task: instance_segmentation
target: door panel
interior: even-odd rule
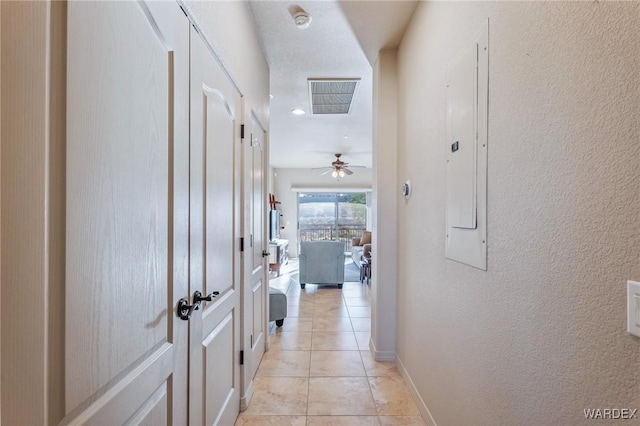
[[[263,344],[262,339],[264,339],[264,316],[263,305],[265,300],[264,295],[264,289],[263,280],[259,279],[254,285],[252,289],[253,319],[253,333],[252,335],[255,340],[253,343],[253,351],[256,352],[256,360],[252,364],[252,372],[254,376],[261,358],[264,349],[260,350],[260,346]]]
[[[233,424],[239,410],[240,391],[239,374],[239,280],[240,276],[239,247],[239,125],[236,118],[239,113],[240,96],[198,34],[191,29],[191,249],[190,253],[191,295],[197,289],[204,294],[219,293],[211,302],[203,302],[201,309],[195,311],[190,321],[190,394],[189,403],[190,425]]]
[[[253,341],[251,370],[254,377],[265,349],[265,332],[266,320],[264,313],[266,306],[266,298],[267,290],[265,285],[266,277],[265,259],[262,255],[263,251],[267,250],[264,221],[266,206],[265,196],[264,163],[264,129],[252,111],[250,122],[251,157],[251,184],[252,206],[251,210],[252,220],[252,259],[251,284],[253,296]]]
[[[184,114],[174,112],[188,107],[188,86],[185,82],[188,72],[188,24],[176,3],[152,5],[152,12],[145,3],[123,2],[70,2],[68,7],[68,59],[67,98],[67,190],[65,372],[66,423],[112,424],[162,419],[174,423],[186,423],[187,326],[173,314],[175,301],[185,292],[187,247],[188,221],[184,181],[189,171],[174,153],[188,148],[188,123]]]
[[[168,424],[167,415],[168,410],[167,407],[168,402],[167,395],[167,387],[164,383],[141,408],[138,413],[131,418],[125,425],[127,426],[131,425],[152,426]]]
[[[204,96],[203,100],[204,134],[204,143],[202,147],[205,153],[203,166],[204,170],[205,220],[206,262],[204,266],[207,275],[204,283],[206,295],[210,292],[208,286],[221,293],[226,290],[233,289],[234,270],[233,265],[234,232],[233,203],[234,178],[233,171],[235,124],[235,118],[228,109],[229,105],[221,92],[203,84],[202,91]]]
[[[234,375],[232,369],[219,368],[219,366],[227,366],[232,364],[235,358],[233,349],[233,340],[234,334],[233,321],[233,317],[230,313],[222,321],[218,322],[213,330],[203,341],[204,357],[206,361],[204,375],[213,378],[206,381],[205,393],[206,397],[207,409],[206,425],[216,424],[219,420],[219,416],[224,413],[224,407],[230,403],[229,399],[237,397],[237,392],[234,385]],[[210,368],[209,372],[206,368]]]
[[[268,289],[265,264],[266,260],[262,255],[263,251],[267,249],[264,221],[266,206],[264,182],[264,138],[265,132],[252,110],[245,131],[245,141],[243,145],[244,213],[244,235],[248,242],[244,258],[244,309],[243,313],[244,325],[244,340],[245,362],[243,374],[244,385],[243,406],[248,405],[251,397],[251,384],[263,355],[266,347],[266,300]]]

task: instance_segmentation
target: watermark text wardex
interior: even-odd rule
[[[597,408],[595,409],[584,409],[584,414],[586,419],[615,419],[628,420],[637,418],[637,409],[620,408],[605,408],[603,409]]]

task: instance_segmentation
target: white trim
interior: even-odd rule
[[[174,50],[169,43],[162,33],[154,17],[150,11],[148,6],[145,0],[138,0],[138,4],[148,21],[155,35],[162,46],[168,51],[173,52]]]
[[[251,380],[251,381],[247,387],[245,394],[241,397],[240,402],[240,410],[241,412],[246,410],[249,406],[250,402],[252,399],[254,393],[254,389],[253,380]]]
[[[396,356],[396,364],[401,374],[405,380],[407,386],[417,406],[420,411],[423,418],[428,425],[433,426],[437,426],[437,425],[426,404],[422,398],[410,377],[400,358]]]
[[[205,93],[205,95],[210,94],[218,96],[222,102],[227,112],[228,117],[230,121],[236,120],[235,114],[233,112],[229,103],[222,92],[214,88],[209,87],[205,84],[202,84],[202,88]]]
[[[177,0],[177,2],[187,16],[188,19],[199,35],[207,48],[213,56],[220,66],[222,70],[241,97],[245,96],[239,85],[230,73],[228,68],[225,64],[219,52],[214,47],[199,21],[195,15],[195,14],[189,5],[185,0]]]
[[[356,193],[365,192],[372,192],[372,188],[368,186],[364,187],[300,187],[292,186],[290,191],[297,192],[304,192],[327,193],[343,193],[358,192]]]
[[[369,347],[371,352],[374,356],[374,360],[381,362],[390,362],[396,360],[396,356],[395,352],[391,351],[378,351],[376,348],[372,338],[370,336],[369,343]]]

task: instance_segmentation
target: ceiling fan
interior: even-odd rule
[[[328,169],[320,175],[325,175],[331,173],[333,177],[338,179],[347,175],[352,175],[353,171],[348,168],[364,168],[364,166],[349,166],[349,163],[344,162],[339,158],[343,155],[340,152],[335,154],[336,160],[331,163],[331,166],[325,167],[313,168],[316,169]]]

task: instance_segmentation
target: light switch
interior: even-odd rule
[[[640,282],[630,281],[627,282],[628,286],[627,291],[627,332],[633,335],[640,337]]]

